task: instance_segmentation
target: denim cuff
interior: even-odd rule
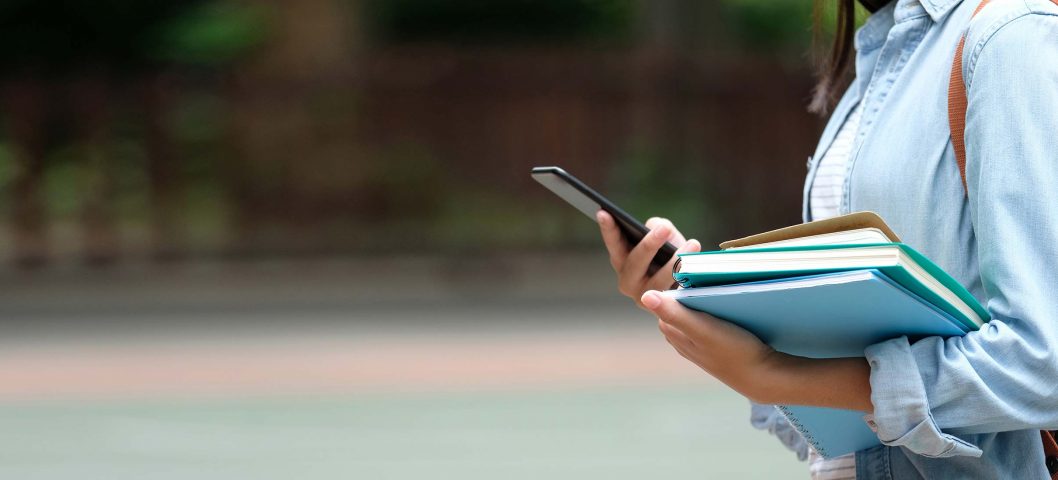
[[[884,445],[904,447],[914,453],[927,457],[940,458],[958,456],[980,457],[983,453],[978,447],[951,435],[941,432],[930,412],[926,391],[908,340],[905,336],[866,347],[865,354],[871,368],[870,381],[872,390],[871,399],[874,407],[873,422],[880,440]]]

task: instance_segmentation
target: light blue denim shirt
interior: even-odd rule
[[[852,107],[862,101],[865,106],[848,165],[841,212],[868,210],[880,213],[903,241],[928,256],[968,288],[989,311],[993,319],[980,330],[959,338],[928,337],[912,344],[902,337],[867,347],[875,422],[883,446],[856,452],[857,479],[894,478],[1046,478],[1039,428],[1058,429],[1058,6],[1047,0],[994,0],[970,22],[977,0],[898,0],[872,15],[856,35],[855,80],[835,109],[813,158],[820,159]],[[964,192],[950,139],[947,112],[947,91],[955,45],[968,27],[962,65],[968,98],[966,133],[968,196]],[[805,443],[771,407],[754,406],[752,424],[773,432],[792,450],[805,454]],[[804,220],[809,219],[808,196],[817,161],[811,161],[805,191]]]

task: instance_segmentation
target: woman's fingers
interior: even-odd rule
[[[618,287],[621,293],[638,301],[644,290],[653,288],[660,289],[668,288],[672,283],[669,279],[675,258],[669,260],[667,264],[651,275],[646,274],[656,254],[667,241],[676,245],[679,253],[700,251],[701,245],[696,241],[686,241],[668,219],[653,217],[646,223],[652,228],[637,245],[631,246],[624,237],[619,225],[610,213],[600,210],[596,214],[602,237],[608,252],[611,264],[618,276]]]
[[[667,336],[666,340],[670,345],[680,356],[694,364],[698,365],[698,363],[693,355],[691,350],[675,342]]]
[[[659,269],[651,278],[648,283],[647,287],[652,289],[663,290],[668,290],[673,283],[672,270],[677,258],[675,255],[664,267]],[[701,245],[695,238],[687,241],[677,249],[677,254],[682,253],[689,253],[701,251]]]
[[[705,313],[692,311],[683,306],[673,298],[662,295],[655,291],[648,291],[641,297],[641,303],[654,313],[666,323],[671,325],[682,332],[690,338],[697,339],[710,339],[711,337],[709,321],[715,318]]]
[[[657,217],[651,217],[645,222],[645,226],[652,230],[662,225],[666,225],[672,229],[670,237],[666,240],[670,243],[678,247],[684,244],[686,240],[682,234],[674,225],[671,221],[665,218]]]
[[[600,209],[596,214],[597,219],[605,246],[609,254],[610,261],[612,266],[616,272],[620,273],[625,260],[629,253],[629,248],[621,233],[621,232],[615,221],[610,214]]]
[[[669,342],[682,356],[743,394],[753,385],[752,379],[758,378],[760,373],[772,368],[774,350],[748,331],[734,324],[724,321],[706,313],[693,311],[684,307],[675,299],[655,291],[648,291],[641,296],[641,304],[659,318],[659,328]]]
[[[695,344],[693,340],[676,327],[659,318],[658,323],[659,330],[666,338],[679,344],[685,347],[693,347]]]
[[[698,349],[691,339],[676,328],[659,318],[659,328],[666,340],[679,355],[692,363],[702,367],[702,363],[698,357]]]
[[[620,273],[622,290],[627,294],[635,295],[642,291],[639,287],[646,281],[646,273],[650,263],[660,248],[667,241],[673,230],[671,226],[662,224],[649,232],[629,253],[622,266]]]

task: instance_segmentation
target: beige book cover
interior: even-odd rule
[[[899,238],[877,213],[869,211],[862,211],[827,219],[790,226],[721,243],[719,247],[723,249],[742,247],[772,242],[865,228],[876,228],[880,230],[893,242],[900,242]]]

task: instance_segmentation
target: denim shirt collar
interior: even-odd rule
[[[928,16],[935,23],[939,23],[964,0],[896,0],[890,2],[882,8],[870,16],[863,25],[856,33],[854,40],[854,45],[857,52],[857,57],[861,58],[868,55],[883,45],[890,31],[895,25],[911,20]]]
[[[855,37],[855,46],[858,51],[868,51],[877,48],[884,42],[888,30],[895,24],[928,15],[933,22],[938,23],[964,0],[898,0],[890,3],[870,16]]]
[[[950,12],[962,2],[962,0],[924,0],[923,7],[933,20],[935,22],[939,22]]]
[[[897,6],[894,15],[896,23],[921,16],[924,14],[929,16],[935,22],[939,22],[952,10],[961,3],[962,0],[897,0]]]

